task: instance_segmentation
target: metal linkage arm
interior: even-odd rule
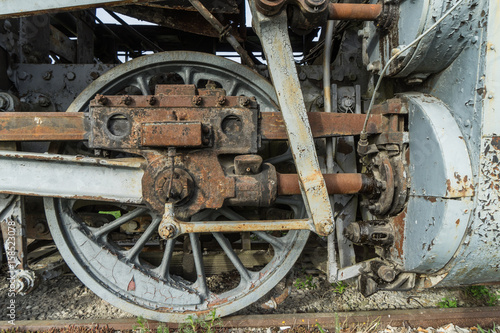
[[[129,4],[136,4],[154,2],[154,0],[81,0],[77,1],[51,0],[42,1],[20,0],[2,0],[0,8],[0,19],[18,16],[23,16],[45,14],[49,12],[53,12],[65,10],[79,10],[89,8],[108,6],[115,6]]]
[[[102,200],[115,202],[142,203],[142,179],[144,172],[142,167],[143,159],[139,158],[110,160],[77,156],[69,156],[50,154],[42,154],[7,151],[0,151],[0,165],[2,165],[2,171],[0,175],[0,193],[54,197],[74,199]]]
[[[252,11],[255,29],[261,41],[269,67],[269,69],[278,98],[299,178],[304,199],[317,233],[321,235],[327,235],[334,230],[334,223],[333,214],[330,204],[326,185],[321,173],[315,148],[312,132],[308,121],[307,114],[300,84],[294,61],[290,40],[288,34],[288,24],[285,10],[273,17],[267,17],[258,11],[254,1],[250,1],[250,7]]]

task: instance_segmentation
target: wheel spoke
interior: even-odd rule
[[[153,234],[158,228],[158,226],[161,220],[161,217],[155,217],[151,223],[132,248],[125,252],[126,253],[125,257],[131,261],[137,261],[137,258],[139,253],[144,247],[146,243],[151,237]]]
[[[184,76],[184,84],[195,84],[195,82],[193,82],[193,71],[191,67],[186,67],[183,72]]]
[[[146,80],[144,76],[138,76],[137,79],[138,88],[140,89],[143,95],[149,95],[150,93],[148,86],[147,80]]]
[[[254,231],[251,233],[253,233],[261,239],[271,244],[276,250],[280,250],[283,249],[284,245],[282,241],[279,238],[272,236],[265,232],[261,231]]]
[[[283,243],[279,238],[274,237],[270,235],[265,232],[258,231],[254,231],[253,233],[263,240],[271,244],[275,249],[279,250],[283,249],[284,244]],[[241,221],[246,220],[246,219],[232,210],[232,209],[224,207],[224,208],[219,209],[219,212],[227,218],[232,220],[235,221]]]
[[[232,248],[227,238],[220,233],[213,233],[213,235],[219,244],[230,260],[234,266],[239,272],[242,279],[245,283],[251,280],[250,272],[246,268],[241,261]]]
[[[189,236],[192,248],[195,267],[197,275],[197,279],[195,283],[199,294],[206,298],[208,295],[208,290],[206,277],[204,267],[202,254],[201,250],[201,246],[198,234],[191,233]]]
[[[132,211],[122,216],[100,228],[88,228],[92,231],[95,238],[100,239],[106,237],[109,232],[113,230],[131,220],[145,213],[148,210],[145,208],[137,208]]]
[[[239,84],[235,81],[231,81],[229,87],[226,88],[226,95],[229,96],[233,96],[238,95],[234,92],[236,92],[238,88],[239,90]]]
[[[157,273],[159,277],[166,279],[168,279],[170,275],[169,272],[171,260],[174,249],[175,242],[172,238],[166,241],[166,242],[164,254],[161,263],[161,264],[153,271]]]
[[[243,221],[247,219],[237,213],[233,210],[229,208],[224,207],[218,210],[218,211],[227,218],[233,221]]]

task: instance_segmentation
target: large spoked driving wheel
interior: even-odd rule
[[[202,317],[215,310],[217,315],[223,316],[234,312],[256,301],[270,290],[283,278],[299,256],[307,240],[309,231],[292,231],[281,233],[251,232],[244,235],[232,233],[191,234],[172,240],[165,241],[158,236],[159,216],[144,206],[126,204],[49,198],[45,198],[46,214],[53,237],[63,257],[78,278],[99,296],[114,305],[132,314],[162,321],[181,322],[189,315]],[[232,95],[255,96],[262,111],[274,110],[274,91],[270,84],[254,72],[234,62],[214,56],[192,52],[171,52],[142,57],[113,69],[97,80],[84,91],[68,109],[72,112],[83,112],[87,110],[89,101],[97,94],[152,94],[155,85],[160,83],[201,84],[208,82],[219,85]],[[192,220],[240,220],[244,218],[235,210],[224,208],[217,211],[203,211],[194,216]],[[220,265],[210,265],[210,253],[218,253],[217,258],[223,257],[227,277],[224,287],[215,286],[211,279]],[[249,246],[266,258],[264,262],[250,263],[243,257]],[[299,199],[297,204],[288,211],[300,218],[302,204]],[[184,270],[175,267],[180,257],[184,264]],[[186,270],[186,261],[192,261],[192,271]],[[287,210],[286,205],[280,205],[280,211]]]

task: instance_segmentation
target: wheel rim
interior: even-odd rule
[[[291,231],[283,235],[273,235],[263,232],[253,232],[256,241],[267,243],[273,255],[264,267],[252,271],[244,266],[226,235],[214,233],[210,236],[231,264],[240,281],[237,285],[221,292],[214,292],[207,283],[199,235],[190,234],[185,242],[190,244],[196,275],[193,281],[169,272],[175,247],[174,241],[167,240],[160,264],[153,265],[142,257],[149,242],[156,241],[159,217],[145,208],[115,204],[125,214],[100,226],[89,225],[84,216],[85,208],[96,204],[63,199],[45,198],[46,214],[51,232],[61,254],[78,278],[100,297],[127,312],[160,321],[183,322],[188,315],[203,317],[216,309],[216,315],[225,316],[251,304],[267,293],[283,278],[299,256],[308,238],[309,231]],[[256,73],[234,62],[214,56],[193,52],[173,52],[166,54],[156,54],[137,59],[109,71],[87,88],[70,106],[69,112],[87,111],[89,101],[97,94],[118,94],[126,89],[129,94],[136,88],[135,93],[151,94],[150,81],[160,74],[173,73],[181,78],[184,84],[194,84],[204,80],[215,81],[233,95],[256,96],[262,111],[275,110],[273,87]],[[134,242],[125,247],[116,243],[111,237],[114,231],[139,216],[148,217],[151,221],[142,233],[138,234]],[[244,218],[228,208],[222,208],[219,212],[205,211],[193,218],[201,220],[219,218],[238,220]],[[300,198],[293,209],[297,218],[302,212],[302,203]]]

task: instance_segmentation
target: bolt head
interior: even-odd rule
[[[133,101],[133,99],[129,96],[123,96],[122,99],[122,103],[126,105],[131,105]]]
[[[224,105],[226,102],[226,98],[225,96],[221,96],[217,98],[219,99],[217,100],[219,105]]]
[[[168,239],[173,238],[176,234],[176,228],[174,225],[170,224],[169,224],[165,226],[162,231],[163,231],[162,234],[163,238]]]
[[[52,76],[52,72],[50,71],[48,71],[44,73],[42,77],[43,79],[49,81],[47,80],[51,80]]]
[[[154,105],[158,102],[157,101],[156,97],[152,96],[149,99],[148,97],[148,101],[149,105],[153,106]]]
[[[73,81],[76,77],[76,74],[75,73],[70,71],[70,73],[69,71],[66,75],[66,77],[69,81]]]
[[[192,101],[193,104],[198,106],[201,105],[202,101],[202,97],[200,96],[193,96]]]
[[[96,98],[97,102],[101,105],[106,105],[108,102],[108,98],[102,95],[97,95]]]

